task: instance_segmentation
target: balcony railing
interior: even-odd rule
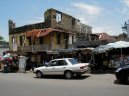
[[[41,45],[37,45],[23,46],[18,46],[18,51],[27,52],[37,52],[42,51],[51,50],[51,47],[45,44]]]

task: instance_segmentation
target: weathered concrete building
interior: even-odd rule
[[[31,61],[36,62],[40,62],[41,64],[46,57],[47,59],[47,54],[51,55],[53,59],[54,54],[58,54],[60,50],[68,50],[74,48],[78,46],[74,46],[75,42],[78,40],[79,36],[79,34],[84,36],[82,37],[86,40],[90,41],[90,35],[92,32],[92,27],[89,26],[81,23],[79,19],[75,18],[70,15],[64,13],[54,9],[48,9],[44,14],[44,22],[33,24],[26,25],[19,27],[14,26],[17,25],[11,20],[10,19],[8,23],[9,25],[9,42],[10,48],[12,51],[16,51],[20,53],[18,54],[29,54]]]

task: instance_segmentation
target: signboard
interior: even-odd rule
[[[12,46],[13,50],[13,51],[17,51],[17,44],[15,43],[12,44],[13,48]]]
[[[26,61],[27,57],[23,56],[19,56],[19,72],[26,72]]]

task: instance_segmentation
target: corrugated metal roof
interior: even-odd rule
[[[71,34],[75,34],[74,33],[66,32],[62,30],[51,28],[45,28],[43,29],[34,29],[30,31],[26,32],[26,36],[29,37],[40,37],[45,36],[50,33],[53,32],[63,32]]]

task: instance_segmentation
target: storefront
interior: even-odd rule
[[[96,48],[92,51],[93,53],[94,61],[97,66],[98,69],[107,68],[117,68],[126,64],[129,64],[129,50],[128,52],[129,48],[129,42],[123,41],[117,41],[119,42],[111,43],[110,43],[106,45],[101,45]]]

